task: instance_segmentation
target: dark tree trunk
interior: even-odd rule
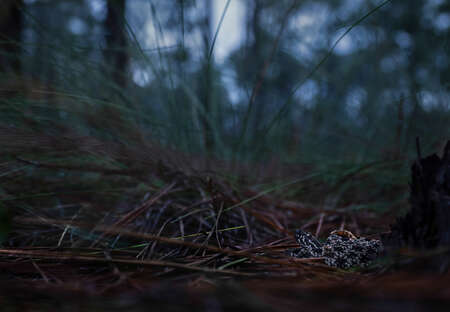
[[[251,29],[253,36],[253,43],[250,49],[250,56],[253,60],[254,64],[258,69],[254,72],[259,73],[264,65],[265,57],[264,58],[262,31],[262,16],[263,6],[260,1],[253,1],[253,13],[251,21],[252,24]],[[258,101],[253,100],[253,102],[248,104],[253,106],[253,117],[251,125],[251,129],[253,133],[253,137],[257,137],[258,133],[261,129],[261,125],[264,120],[265,111],[267,103],[266,100],[266,93],[263,87],[258,89]],[[260,82],[257,80],[262,79],[258,74],[253,82],[254,86]],[[252,118],[250,115],[249,118]]]
[[[214,88],[213,81],[213,72],[214,60],[209,58],[209,52],[211,48],[212,40],[212,23],[213,5],[211,1],[205,1],[205,13],[202,25],[202,34],[204,45],[204,51],[206,63],[203,70],[203,74],[200,80],[200,99],[203,105],[204,112],[200,115],[200,119],[202,126],[205,150],[210,157],[213,154],[215,147],[214,135],[212,127],[210,123],[214,118],[213,106],[214,102],[213,95]]]
[[[405,216],[397,219],[396,223],[391,226],[391,232],[382,237],[383,243],[388,250],[403,247],[419,249],[427,249],[444,248],[445,252],[438,257],[436,255],[429,264],[442,270],[447,270],[450,259],[450,141],[447,141],[442,158],[435,154],[424,158],[419,158],[413,165],[411,169],[412,173],[412,181],[410,187],[410,199],[411,209]]]
[[[1,4],[0,15],[0,72],[13,72],[20,75],[20,61],[21,43],[23,24],[21,8],[23,7],[23,0],[3,0]]]
[[[105,22],[105,30],[106,48],[105,57],[114,81],[118,86],[123,87],[126,85],[126,75],[129,59],[127,48],[127,38],[125,28],[125,8],[126,0],[107,0],[107,16]]]

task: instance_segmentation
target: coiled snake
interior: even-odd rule
[[[311,234],[302,230],[296,230],[296,240],[301,247],[289,250],[289,255],[293,257],[302,258],[323,257],[327,265],[340,268],[347,269],[354,266],[366,267],[382,252],[383,248],[381,241],[374,239],[369,239],[362,237],[358,238],[350,232],[345,230],[338,230],[332,231],[326,240],[323,244]]]

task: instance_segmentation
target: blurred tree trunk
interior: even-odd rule
[[[251,21],[251,31],[253,38],[253,42],[251,46],[249,55],[253,60],[254,67],[255,73],[260,72],[265,60],[264,55],[261,21],[262,21],[262,4],[259,0],[254,0],[253,5]],[[250,114],[253,113],[253,123],[251,124],[251,128],[253,132],[253,137],[257,137],[257,134],[261,127],[261,123],[264,119],[264,113],[266,105],[266,93],[264,87],[258,89],[258,101],[253,100],[255,103],[249,104],[254,106],[253,112],[249,112]],[[255,85],[259,83],[258,79],[262,78],[257,74],[256,79],[253,83]]]
[[[12,72],[20,75],[20,62],[21,42],[23,26],[21,9],[23,6],[23,0],[3,0],[1,5],[0,16],[0,72]]]
[[[416,74],[422,60],[423,54],[417,46],[414,46],[409,53],[408,58],[408,65],[406,70],[408,74],[408,85],[410,94],[409,96],[412,101],[413,107],[406,130],[406,137],[411,140],[407,140],[405,145],[404,150],[408,150],[409,144],[413,143],[412,139],[421,134],[418,126],[419,122],[418,121],[419,116],[422,115],[423,109],[419,101],[419,93],[422,87],[421,87],[416,78]],[[413,37],[415,34],[420,33],[421,29],[420,24],[417,23],[422,13],[418,10],[408,10],[403,20],[403,29]],[[410,3],[416,7],[420,7],[421,1],[415,0]]]
[[[127,40],[125,28],[125,14],[126,0],[107,0],[107,14],[105,22],[105,32],[106,48],[105,57],[114,81],[119,87],[124,87],[126,84],[126,74],[129,61],[129,58],[127,50]]]
[[[215,146],[213,131],[212,127],[208,120],[212,121],[213,120],[212,116],[213,96],[214,87],[212,83],[213,77],[213,72],[214,60],[209,58],[213,35],[212,30],[213,5],[212,1],[205,1],[205,13],[201,27],[203,43],[204,43],[204,54],[205,64],[203,77],[200,78],[200,98],[203,105],[204,113],[200,115],[201,117],[201,123],[203,132],[204,144],[206,151],[210,156],[213,153]]]

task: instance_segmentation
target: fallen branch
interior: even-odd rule
[[[21,257],[30,257],[50,260],[73,261],[99,262],[102,263],[129,264],[135,265],[154,266],[178,268],[180,269],[201,272],[207,273],[254,277],[262,274],[242,272],[231,270],[222,270],[204,267],[195,266],[173,262],[154,260],[145,260],[101,258],[92,256],[82,256],[68,253],[64,253],[47,251],[44,252],[40,251],[5,249],[0,249],[0,254],[10,257],[20,258]]]

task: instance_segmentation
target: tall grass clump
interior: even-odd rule
[[[315,49],[310,63],[300,62],[288,48],[292,35],[290,20],[302,7],[296,3],[281,9],[274,22],[275,33],[261,29],[264,45],[253,51],[250,42],[233,53],[225,63],[215,61],[215,42],[227,34],[220,28],[231,1],[227,1],[216,28],[204,25],[199,7],[147,4],[149,22],[127,16],[116,30],[126,38],[127,45],[106,49],[100,23],[93,18],[87,19],[90,31],[82,35],[66,30],[42,17],[51,14],[51,8],[41,4],[22,8],[28,36],[21,42],[7,42],[20,46],[20,54],[3,53],[1,57],[22,62],[21,72],[1,72],[0,133],[1,156],[0,191],[3,205],[16,214],[34,217],[91,218],[99,223],[118,224],[133,222],[142,231],[167,231],[175,236],[183,236],[187,231],[212,233],[219,228],[218,220],[234,207],[222,229],[244,226],[247,230],[245,239],[261,238],[294,225],[289,221],[282,225],[268,220],[261,212],[239,210],[269,194],[282,200],[301,201],[320,211],[335,211],[352,214],[359,211],[385,213],[405,206],[409,165],[415,156],[413,141],[420,135],[425,153],[434,152],[449,133],[450,113],[443,103],[430,110],[424,110],[416,94],[403,96],[382,104],[375,89],[355,113],[345,106],[345,89],[356,83],[343,63],[352,58],[362,68],[366,62],[356,55],[338,58],[334,51],[338,43],[353,30],[377,16],[379,10],[389,10],[388,0],[359,16],[330,47]],[[159,209],[146,217],[155,219],[154,224],[138,222],[137,216],[121,223],[119,217],[134,207],[142,205],[162,192],[164,196],[173,192],[180,196],[168,201],[155,200]],[[314,105],[303,105],[302,86],[314,78],[330,92],[317,95]],[[119,72],[104,54],[124,52],[128,59],[125,72]],[[193,20],[171,27],[167,11],[174,9],[182,21],[190,16]],[[153,49],[144,44],[141,30],[147,27],[153,28]],[[249,225],[253,222],[268,222],[273,227],[254,234]],[[200,42],[194,42],[188,31],[199,32]],[[291,75],[285,82],[276,74],[276,70]],[[337,80],[348,82],[331,92]],[[172,45],[165,45],[167,36],[176,38]],[[241,94],[238,100],[231,100],[232,92]],[[176,218],[200,214],[196,219]],[[337,77],[330,74],[330,67],[338,71]],[[234,77],[234,88],[225,81]],[[62,3],[56,8],[67,14]],[[79,239],[91,236],[84,232]],[[254,57],[259,63],[249,62]],[[261,55],[252,55],[257,50]]]

